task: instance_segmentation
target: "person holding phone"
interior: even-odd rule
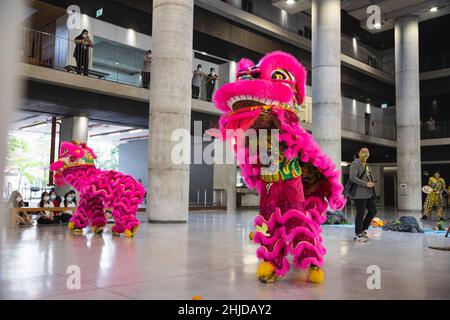
[[[78,74],[82,73],[87,76],[89,67],[89,48],[93,47],[93,44],[89,37],[89,32],[85,28],[74,40],[76,46],[73,55],[76,60],[77,69],[76,69]]]
[[[369,149],[366,147],[360,147],[358,154],[358,158],[353,161],[350,167],[350,180],[356,185],[354,193],[351,198],[354,200],[356,208],[355,227],[355,235],[354,240],[360,242],[365,242],[371,239],[367,235],[367,231],[373,218],[374,218],[377,212],[376,204],[375,200],[376,196],[374,188],[376,183],[369,165],[368,165],[367,161],[370,155]]]

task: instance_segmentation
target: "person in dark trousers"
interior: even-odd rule
[[[354,241],[365,242],[371,239],[367,235],[367,231],[373,218],[374,218],[377,212],[375,197],[376,197],[374,189],[375,183],[371,170],[367,162],[370,154],[367,147],[363,147],[358,151],[359,158],[354,160],[351,164],[350,169],[350,181],[356,185],[356,188],[351,198],[355,203],[356,208],[355,229],[355,234]]]
[[[196,99],[199,99],[200,93],[200,89],[203,77],[204,77],[204,73],[202,71],[202,66],[200,63],[197,67],[197,69],[193,71],[192,84],[192,97]]]
[[[144,57],[141,74],[143,88],[147,88],[148,90],[150,83],[151,69],[152,55],[152,51],[150,50],[149,49]]]
[[[75,57],[76,61],[77,68],[76,69],[78,74],[82,73],[87,76],[89,67],[89,48],[94,46],[89,37],[89,33],[88,30],[84,29],[79,36],[74,39],[75,45],[76,43],[75,49],[73,55]]]
[[[206,78],[206,86],[207,96],[207,100],[210,101],[212,100],[212,95],[215,88],[216,82],[218,79],[218,77],[216,73],[215,72],[215,68],[211,68],[209,73]]]

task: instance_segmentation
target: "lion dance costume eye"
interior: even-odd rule
[[[286,256],[291,253],[295,267],[302,269],[308,269],[310,282],[323,282],[324,274],[321,268],[326,250],[322,244],[321,225],[326,219],[327,206],[335,210],[341,209],[346,203],[342,195],[343,188],[339,180],[340,174],[333,163],[321,150],[310,134],[299,125],[298,113],[305,96],[306,70],[294,57],[284,52],[277,51],[268,54],[261,59],[257,65],[248,59],[242,59],[237,66],[237,81],[223,85],[215,94],[213,99],[216,107],[223,112],[219,122],[220,138],[232,140],[236,155],[243,154],[244,158],[237,156],[242,175],[248,187],[257,189],[260,194],[260,205],[259,214],[255,220],[255,230],[251,232],[250,239],[260,246],[257,251],[258,258],[263,260],[257,270],[258,278],[264,282],[272,282],[286,274],[290,267]],[[268,150],[267,154],[274,155],[279,159],[274,159],[275,169],[265,170],[262,159],[257,155],[257,161],[249,161],[251,148],[248,143],[239,143],[243,136],[236,132],[262,128],[279,130],[275,135],[278,150]],[[257,139],[269,139],[257,133]],[[272,148],[271,143],[267,140],[267,145]]]
[[[61,143],[59,159],[50,166],[51,171],[55,171],[55,184],[60,185],[66,183],[72,186],[79,192],[80,198],[76,211],[71,218],[68,227],[71,232],[81,232],[90,222],[94,233],[101,234],[107,222],[105,210],[111,210],[114,218],[114,224],[112,228],[113,235],[124,233],[126,237],[133,237],[140,223],[136,216],[138,205],[144,200],[145,188],[132,177],[113,170],[101,170],[96,168],[94,160],[96,156],[92,149],[78,141],[69,142],[65,141]]]

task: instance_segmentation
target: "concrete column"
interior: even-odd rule
[[[19,27],[19,21],[22,21],[25,6],[23,1],[0,1],[0,26],[1,30],[9,30],[3,34],[3,46],[0,52],[0,69],[2,74],[0,82],[0,95],[1,99],[0,118],[0,190],[3,195],[4,179],[4,169],[6,164],[7,136],[13,110],[20,105],[20,83],[18,75],[19,66],[18,59],[19,46],[21,42],[21,35]],[[15,219],[15,216],[11,216],[9,211],[4,210],[8,199],[4,199],[7,201],[0,201],[0,248],[10,237],[2,235],[11,224],[10,218]]]
[[[88,123],[89,121],[87,117],[81,116],[74,116],[72,117],[63,118],[61,122],[60,131],[60,142],[65,141],[71,141],[76,140],[81,141],[87,143],[88,137]]]
[[[228,165],[227,166],[227,174],[226,195],[227,201],[226,205],[227,211],[233,211],[237,209],[236,200],[237,193],[236,182],[237,169],[236,165],[230,165],[232,164]]]
[[[88,137],[88,126],[89,118],[82,116],[74,116],[70,117],[66,117],[61,120],[60,130],[59,135],[59,144],[63,141],[71,141],[76,140],[87,143]],[[55,186],[56,193],[62,197],[66,193],[72,188],[67,185],[62,185],[60,186]],[[57,160],[59,155],[59,145],[56,149],[56,153],[55,160]]]
[[[192,71],[193,4],[193,0],[153,0],[153,7],[152,49],[153,55],[150,98],[149,133],[148,178],[149,182],[148,189],[148,209],[147,214],[150,222],[186,222],[188,218],[189,192],[189,163],[176,164],[171,157],[173,148],[181,142],[172,140],[172,134],[177,130],[186,130],[187,141],[184,141],[184,151],[189,153],[190,145],[191,83]]]
[[[340,64],[341,42],[340,0],[313,0],[312,3],[312,132],[316,140],[323,150],[333,161],[339,170],[341,167],[341,77]]]
[[[397,152],[398,182],[397,181],[398,199],[398,209],[402,211],[420,211],[422,206],[421,195],[421,160],[420,137],[420,102],[419,83],[418,18],[414,16],[408,16],[398,19],[395,23],[395,74],[396,96]]]

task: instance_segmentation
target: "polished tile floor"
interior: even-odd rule
[[[255,256],[256,246],[247,239],[256,210],[229,212],[191,212],[189,224],[149,224],[144,222],[135,239],[113,238],[109,230],[101,236],[93,235],[89,229],[81,236],[70,235],[64,226],[50,226],[10,229],[1,235],[0,268],[0,299],[191,299],[195,294],[207,299],[450,299],[450,251],[433,250],[427,247],[427,238],[431,234],[414,234],[371,230],[372,241],[362,244],[354,244],[352,227],[323,226],[323,239],[328,252],[325,258],[326,281],[321,285],[304,282],[302,273],[292,268],[289,274],[278,282],[269,285],[261,283],[256,279],[255,272],[258,262]],[[368,277],[367,268],[372,265],[379,266],[381,273],[381,289],[368,289],[367,284]],[[71,289],[66,286],[71,276],[68,267],[73,265],[79,266],[81,273],[81,289]]]

